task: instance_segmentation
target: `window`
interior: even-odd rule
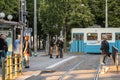
[[[120,33],[118,34],[116,34],[116,40],[120,40]]]
[[[73,33],[73,39],[76,40],[83,40],[83,38],[84,34],[82,33]]]
[[[98,38],[98,34],[96,33],[87,33],[87,40],[97,40]]]
[[[101,36],[101,40],[103,40],[103,36],[106,35],[107,36],[107,40],[112,40],[112,33],[102,33]]]
[[[73,33],[73,39],[78,40],[79,38],[79,34],[75,33]]]

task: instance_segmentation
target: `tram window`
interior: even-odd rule
[[[116,40],[120,40],[120,34],[116,34]]]
[[[106,35],[107,36],[107,40],[112,40],[112,33],[102,33],[101,36],[101,41],[103,39],[103,35]]]
[[[97,40],[98,36],[98,34],[96,33],[87,33],[87,40]]]
[[[73,39],[78,40],[79,38],[79,34],[73,33]]]
[[[83,40],[83,38],[84,34],[80,34],[80,38],[78,39]]]

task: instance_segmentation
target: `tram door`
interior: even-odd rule
[[[79,35],[79,52],[84,52],[84,40],[83,39],[84,35],[85,34],[81,33]]]
[[[116,33],[115,36],[115,45],[118,49],[118,52],[120,52],[120,33]]]
[[[73,33],[73,40],[72,40],[70,52],[79,52],[79,34],[77,33]]]
[[[83,37],[83,33],[73,33],[73,39],[71,45],[70,52],[83,52],[84,50],[84,44]]]

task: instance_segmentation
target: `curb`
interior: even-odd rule
[[[26,71],[28,72],[23,72],[22,75],[18,76],[15,80],[24,80],[32,76],[36,76],[40,74],[42,72],[40,71]]]

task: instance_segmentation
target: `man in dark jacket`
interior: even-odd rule
[[[108,36],[104,35],[102,36],[103,40],[101,43],[101,48],[99,49],[103,52],[101,54],[101,58],[100,62],[102,66],[104,66],[106,72],[108,69],[109,68],[105,66],[106,64],[106,59],[108,55],[109,57],[109,43],[107,41],[107,37]]]
[[[64,44],[62,39],[61,37],[58,43],[59,45],[60,57],[61,58],[63,58],[63,44]]]
[[[53,37],[50,42],[50,58],[54,58],[52,57],[53,49],[53,48],[55,44],[55,37]]]
[[[8,48],[6,40],[6,35],[2,34],[0,36],[0,67],[2,63],[1,61],[1,57],[6,57],[6,54],[8,50]]]

